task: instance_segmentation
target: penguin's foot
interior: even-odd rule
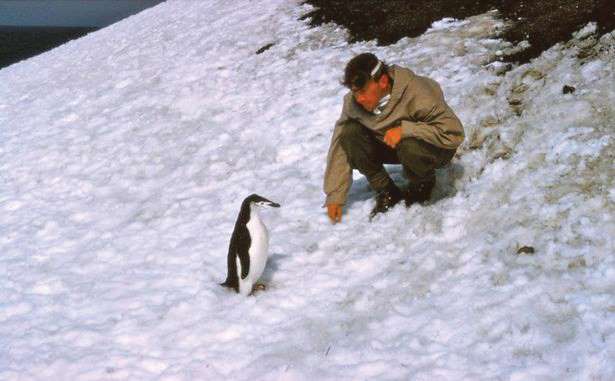
[[[262,291],[266,290],[266,285],[265,285],[261,283],[256,283],[253,287],[252,294],[253,294],[258,291]]]

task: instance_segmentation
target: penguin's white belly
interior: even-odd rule
[[[246,226],[250,235],[251,241],[249,250],[250,264],[248,274],[245,279],[241,279],[241,266],[237,257],[238,267],[237,265],[239,282],[240,293],[246,295],[250,294],[254,285],[258,280],[264,271],[268,255],[268,231],[256,213],[252,213],[251,217]]]

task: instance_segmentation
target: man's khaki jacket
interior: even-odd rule
[[[352,169],[349,164],[345,153],[340,143],[340,138],[345,125],[349,121],[356,121],[373,131],[376,138],[384,142],[384,135],[389,128],[401,126],[402,132],[402,138],[413,137],[423,140],[437,147],[448,149],[455,149],[464,141],[464,134],[463,127],[460,121],[444,100],[443,92],[437,82],[429,78],[416,75],[411,70],[394,65],[389,68],[389,74],[393,81],[393,86],[390,100],[380,115],[376,115],[363,109],[354,99],[351,92],[345,95],[342,113],[335,126],[328,154],[324,180],[324,191],[326,195],[326,204],[344,204],[352,182]]]

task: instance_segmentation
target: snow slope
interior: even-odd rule
[[[337,380],[341,379],[418,380],[610,380],[615,378],[615,231],[614,214],[615,38],[612,33],[595,42],[590,24],[570,43],[557,45],[535,61],[498,76],[500,66],[488,63],[508,45],[494,36],[503,25],[492,12],[463,21],[443,20],[422,36],[382,48],[372,43],[347,44],[344,30],[333,25],[312,29],[297,19],[310,8],[293,0],[170,1],[37,57],[0,71],[0,380]],[[452,165],[438,173],[439,184],[430,206],[398,207],[370,224],[366,218],[373,202],[366,181],[357,176],[342,224],[330,226],[324,213],[321,187],[325,155],[344,91],[338,82],[347,59],[370,50],[387,60],[440,80],[450,104],[464,122],[468,138]],[[270,261],[263,277],[269,289],[246,299],[217,286],[225,278],[226,250],[241,200],[253,191],[282,204],[282,209],[263,213],[271,235]],[[534,255],[516,253],[522,245],[535,247]],[[561,94],[564,83],[576,87],[574,94]],[[254,52],[267,43],[276,44],[259,56]],[[401,169],[392,165],[391,170],[401,182]]]

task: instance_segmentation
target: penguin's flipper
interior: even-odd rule
[[[236,254],[239,258],[241,266],[241,279],[245,279],[249,273],[250,265],[249,249],[251,244],[251,238],[248,230],[245,226],[241,226],[237,231],[238,238],[235,246]]]
[[[239,283],[237,271],[237,266],[236,259],[237,255],[238,229],[236,228],[233,232],[229,245],[227,262],[228,268],[227,276],[226,280],[219,285],[226,287],[233,288],[237,292],[239,292]]]
[[[228,269],[227,276],[226,280],[219,285],[226,287],[235,289],[238,293],[238,281],[236,265],[235,260],[232,259],[236,257],[234,253],[236,251],[232,244],[231,244],[229,248],[228,263]]]
[[[237,277],[236,272],[235,265],[231,266],[230,264],[227,276],[224,282],[219,284],[225,287],[237,289],[238,280]]]
[[[250,267],[250,259],[249,255],[248,250],[242,250],[237,252],[241,265],[241,279],[245,279],[248,275]]]

